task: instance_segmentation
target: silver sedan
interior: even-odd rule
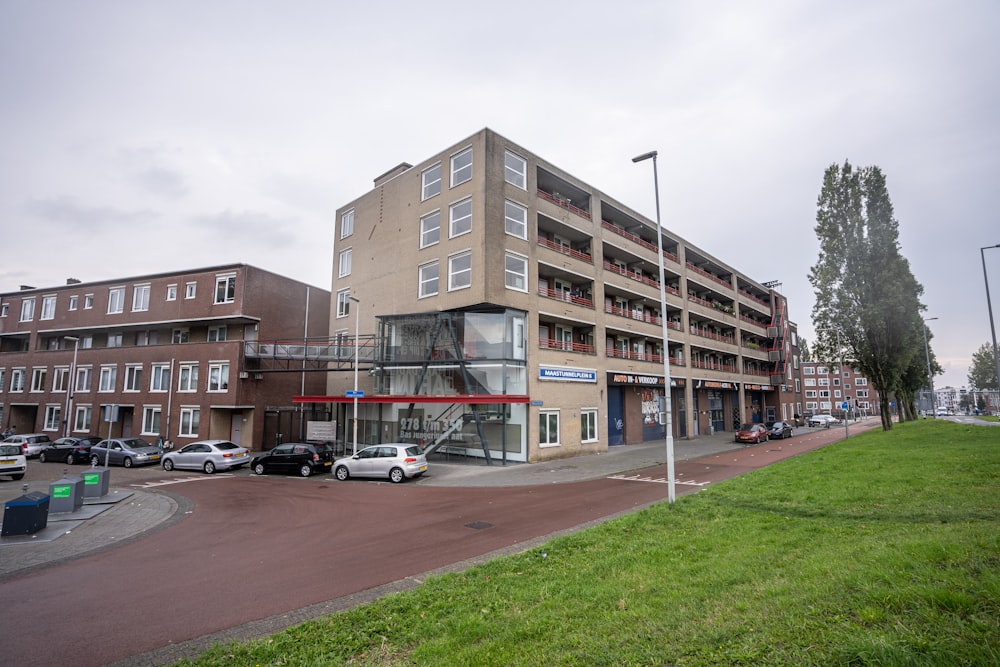
[[[408,478],[420,477],[427,469],[427,459],[419,445],[403,443],[388,443],[368,447],[349,457],[338,459],[333,465],[335,477],[342,482],[352,476],[375,478],[387,478],[394,483],[399,483]]]
[[[250,450],[225,440],[205,440],[189,444],[179,450],[164,454],[162,460],[163,470],[184,469],[201,470],[208,474],[212,474],[218,470],[236,469],[250,462]]]

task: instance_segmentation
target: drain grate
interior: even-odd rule
[[[480,530],[489,528],[493,527],[493,524],[487,522],[479,521],[475,521],[464,525],[468,528],[476,530]]]

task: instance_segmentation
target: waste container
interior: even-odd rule
[[[50,495],[49,512],[56,513],[66,513],[73,512],[82,507],[84,499],[84,480],[79,477],[70,477],[64,474],[63,478],[50,484]]]
[[[84,483],[83,498],[101,498],[109,493],[110,472],[108,468],[100,467],[93,467],[83,472],[82,476]]]
[[[49,496],[41,492],[30,492],[5,503],[2,527],[0,535],[5,536],[24,535],[36,533],[46,527],[49,507]]]

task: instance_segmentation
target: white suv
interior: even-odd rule
[[[22,448],[20,444],[16,444],[0,443],[0,475],[8,475],[15,481],[23,478],[26,470],[26,458],[22,452]]]

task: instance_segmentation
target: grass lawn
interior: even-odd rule
[[[663,503],[527,551],[457,573],[431,578],[422,587],[247,643],[218,646],[185,665],[582,665],[1000,665],[1000,427],[959,425],[942,419],[896,425],[891,433],[871,432],[677,499],[673,507]]]

